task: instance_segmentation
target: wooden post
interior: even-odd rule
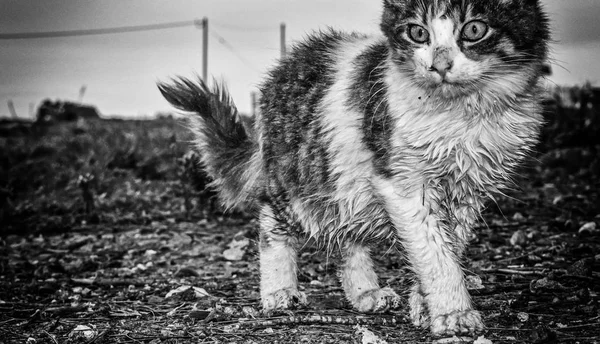
[[[286,54],[286,24],[282,22],[280,25],[280,41],[281,57],[282,59],[285,58]]]
[[[83,98],[85,94],[87,87],[86,85],[82,85],[79,91],[78,102],[80,104],[82,104]]]
[[[202,19],[203,41],[203,59],[202,64],[203,62],[202,77],[204,82],[208,84],[207,76],[208,78],[208,19],[209,18],[205,17]]]
[[[18,116],[15,109],[14,104],[12,100],[8,100],[7,104],[9,109],[9,111],[11,114],[12,118],[18,118]]]
[[[257,96],[255,91],[252,91],[251,94],[251,114],[254,118],[256,115],[256,111],[257,101],[256,96]]]

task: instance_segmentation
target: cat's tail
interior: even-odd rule
[[[180,78],[168,83],[159,83],[158,88],[169,103],[178,109],[189,113],[189,124],[194,136],[194,142],[204,169],[212,179],[211,186],[217,191],[222,202],[225,207],[243,209],[253,205],[260,196],[263,182],[262,163],[257,141],[253,136],[251,128],[245,126],[225,86],[216,84],[211,88],[201,79],[195,82],[188,79]]]

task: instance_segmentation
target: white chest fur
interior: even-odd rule
[[[497,94],[487,96],[485,92],[478,93],[457,99],[433,99],[427,96],[427,92],[407,82],[394,68],[390,68],[386,80],[388,87],[387,95],[391,117],[394,118],[392,170],[402,179],[411,179],[417,181],[415,173],[422,175],[420,182],[426,184],[435,184],[441,178],[457,187],[462,182],[475,191],[486,193],[495,192],[504,187],[512,171],[536,141],[538,128],[541,122],[539,111],[533,97],[517,100],[516,96],[507,94],[505,99],[498,100]]]

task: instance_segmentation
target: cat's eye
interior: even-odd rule
[[[488,30],[488,26],[484,21],[475,20],[468,23],[463,27],[462,32],[462,38],[467,41],[471,42],[475,42],[481,40],[486,34]]]
[[[426,29],[419,25],[413,24],[409,25],[408,32],[409,38],[414,41],[418,43],[424,43],[428,41],[429,39],[429,33]]]

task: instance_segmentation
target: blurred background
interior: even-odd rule
[[[306,246],[300,256],[300,280],[321,318],[334,319],[326,324],[310,322],[303,328],[284,322],[259,330],[254,314],[258,304],[257,223],[244,212],[223,211],[190,143],[194,139],[157,90],[156,82],[178,76],[203,75],[203,40],[208,37],[207,75],[226,82],[241,113],[251,113],[251,99],[263,76],[281,56],[281,24],[285,24],[285,48],[312,31],[328,27],[377,34],[382,0],[0,0],[0,343],[82,343],[102,343],[247,342],[314,343],[358,342],[358,327],[337,323],[344,317],[363,324],[344,302],[335,274],[335,261]],[[487,331],[476,342],[515,343],[597,343],[600,336],[600,93],[600,0],[542,0],[552,21],[553,35],[547,98],[543,101],[545,122],[538,145],[515,177],[515,186],[488,204],[464,264],[476,302],[486,314]],[[383,243],[377,251],[376,266],[385,268],[380,281],[397,290],[406,290],[413,277],[401,263],[404,254]],[[423,334],[404,322],[379,317],[374,326],[391,342],[424,342]],[[297,319],[314,318],[311,311],[302,310]],[[198,296],[197,286],[212,297]]]
[[[329,27],[367,33],[377,33],[382,1],[376,0],[346,0],[340,7],[340,1],[328,0],[283,1],[279,0],[205,0],[201,1],[117,0],[93,1],[65,0],[0,0],[0,117],[14,117],[34,119],[38,109],[44,100],[93,104],[104,117],[148,118],[173,111],[156,89],[156,82],[177,75],[190,76],[202,74],[203,34],[201,19],[208,18],[208,76],[226,81],[240,112],[251,113],[251,93],[257,90],[264,74],[280,57],[281,23],[285,24],[285,44],[289,46],[312,31]],[[549,78],[549,86],[596,85],[600,78],[600,2],[593,0],[542,0],[551,19],[555,41],[552,45],[552,74]]]

